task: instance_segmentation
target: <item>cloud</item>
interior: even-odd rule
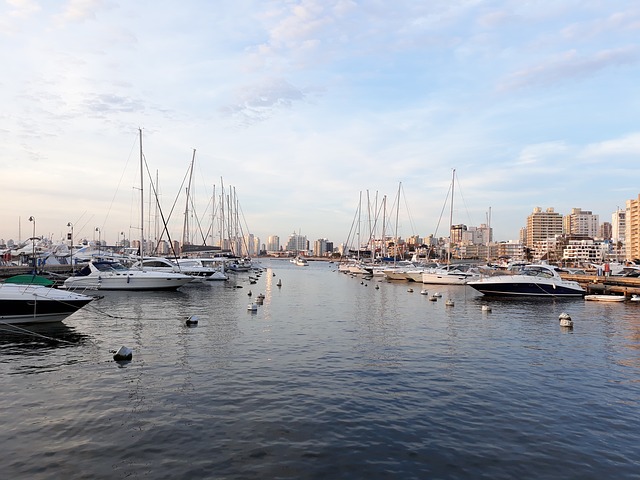
[[[90,19],[96,19],[96,11],[102,9],[105,5],[105,0],[69,0],[63,13],[55,16],[56,23],[61,26],[70,23],[81,22]]]
[[[282,109],[289,108],[296,102],[301,102],[307,100],[312,90],[306,90],[295,87],[283,79],[276,78],[272,78],[256,85],[247,86],[237,92],[235,102],[220,109],[222,113],[238,118],[243,125],[249,125],[270,118],[277,111]]]
[[[538,87],[552,85],[573,79],[585,78],[612,67],[638,63],[640,50],[636,47],[621,48],[601,51],[589,56],[579,56],[575,50],[568,51],[536,66],[514,72],[498,85],[498,91],[504,91],[517,90],[532,87]]]
[[[601,159],[608,160],[613,156],[627,156],[637,158],[640,156],[640,133],[634,133],[623,137],[587,145],[581,153],[582,157],[594,159]]]

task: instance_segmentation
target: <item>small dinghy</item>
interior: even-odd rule
[[[588,301],[614,302],[624,302],[626,298],[622,295],[617,295],[597,294],[587,295],[583,298]]]

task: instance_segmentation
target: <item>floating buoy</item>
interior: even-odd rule
[[[491,307],[488,305],[482,305],[482,311],[489,312],[491,312]]]
[[[433,295],[433,296],[438,298],[442,297],[442,294],[438,292],[435,292]]]
[[[454,301],[452,299],[448,299],[445,301],[445,305],[448,306],[454,306]]]
[[[640,302],[640,295],[636,294],[633,294],[630,299],[630,301],[635,302]]]
[[[199,318],[197,315],[190,315],[185,322],[186,325],[189,326],[194,326],[198,324]]]
[[[132,350],[127,347],[123,346],[118,349],[118,350],[114,352],[114,356],[113,357],[115,361],[128,361],[132,360]]]
[[[252,311],[257,311],[258,307],[259,306],[255,303],[250,303],[247,308],[248,310],[254,312]]]
[[[272,276],[274,277],[277,275],[274,273],[272,273]]]
[[[279,287],[283,286],[282,285],[282,283],[280,279],[279,279],[276,285]]]
[[[407,292],[412,293],[413,293],[413,289],[411,288],[410,287],[407,291]]]
[[[380,288],[378,284],[377,286],[376,284],[375,289],[379,289]]]
[[[429,300],[434,302],[437,301],[438,297],[435,295],[433,295],[429,297]]]
[[[250,289],[247,295],[249,296],[252,296],[252,293]]]
[[[420,293],[422,294],[420,295],[427,295],[428,293],[429,292],[425,289],[422,289]]]
[[[573,327],[573,322],[569,314],[563,312],[563,313],[560,314],[559,319],[560,326],[565,327]]]

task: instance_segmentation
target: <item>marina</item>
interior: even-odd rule
[[[489,298],[464,285],[440,285],[428,295],[407,292],[407,284],[371,279],[366,281],[339,273],[335,264],[314,261],[302,269],[286,260],[261,260],[264,273],[252,284],[248,273],[230,274],[230,281],[189,283],[174,291],[108,291],[61,323],[9,331],[5,324],[0,339],[0,371],[4,379],[0,411],[4,474],[9,478],[364,478],[632,478],[637,475],[638,405],[640,302],[585,302],[581,298],[535,299]],[[118,363],[112,358],[123,346],[132,358]],[[561,326],[559,319],[566,312],[572,326]]]

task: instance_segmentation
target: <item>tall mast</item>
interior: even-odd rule
[[[143,129],[139,128],[139,132],[140,160],[140,207],[141,211],[140,234],[140,250],[141,262],[144,255],[144,197],[143,182],[144,184],[143,175],[143,155],[142,134],[142,130]]]
[[[453,243],[453,237],[452,233],[453,221],[454,198],[455,176],[455,169],[453,169],[452,172],[451,196],[450,209],[450,239],[448,252],[447,259],[447,263],[450,264],[451,262],[451,251]]]
[[[191,160],[189,179],[186,192],[186,200],[184,218],[183,231],[183,235],[182,242],[183,246],[189,243],[189,220],[188,218],[189,214],[189,210],[190,194],[195,156],[196,151],[197,150],[193,149],[192,162]]]
[[[394,265],[397,260],[398,252],[398,230],[399,212],[399,208],[401,189],[401,182],[399,182],[397,197],[395,226],[395,230],[394,235],[395,235],[394,246]]]

